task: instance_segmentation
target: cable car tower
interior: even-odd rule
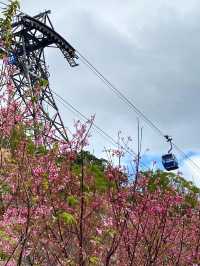
[[[15,88],[14,97],[19,100],[24,107],[28,110],[28,115],[33,121],[37,118],[40,122],[41,127],[38,132],[33,133],[43,135],[44,144],[48,134],[43,132],[54,132],[53,137],[55,139],[68,141],[68,135],[65,128],[51,89],[49,85],[49,75],[44,54],[45,48],[52,46],[59,49],[67,61],[70,67],[77,67],[76,59],[78,59],[75,49],[59,34],[55,30],[49,17],[50,11],[46,11],[33,17],[25,14],[21,13],[15,17],[15,20],[12,26],[13,30],[13,41],[9,50],[10,51],[6,51],[8,58],[7,66],[11,68],[9,76],[12,81]],[[31,101],[33,105],[29,105]],[[39,118],[37,116],[39,111]]]
[[[12,43],[7,51],[5,47],[0,45],[0,53],[5,53],[8,60],[6,64],[7,73],[14,86],[14,94],[13,96],[27,112],[26,119],[32,121],[35,139],[42,136],[42,143],[44,144],[48,143],[49,138],[56,140],[61,140],[68,141],[68,135],[57,106],[51,89],[49,85],[49,74],[45,58],[45,49],[49,47],[58,48],[61,52],[71,68],[78,66],[76,60],[78,59],[77,52],[60,34],[56,32],[49,17],[50,11],[45,11],[33,17],[23,13],[16,14],[14,23],[12,25]],[[162,162],[165,169],[169,171],[178,169],[178,162],[174,154],[171,153],[172,149],[172,138],[165,136],[166,140],[170,143],[170,149],[167,154],[162,156]],[[108,82],[84,57],[84,61],[100,76],[102,76],[104,81],[108,84]],[[3,80],[5,72],[0,76]],[[159,129],[154,126],[158,131],[162,133]],[[1,82],[0,89],[1,89],[3,82]],[[112,86],[115,91],[117,89]],[[143,118],[147,120],[144,115]]]

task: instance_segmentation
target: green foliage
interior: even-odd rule
[[[16,242],[13,240],[12,239],[4,230],[0,229],[0,238],[5,241],[9,242],[13,244]]]
[[[67,212],[63,212],[59,214],[59,217],[65,224],[70,225],[76,224],[76,220],[74,216],[71,214]]]
[[[59,166],[65,161],[65,157],[63,156],[59,156],[55,159],[57,160],[55,161],[57,166]]]
[[[35,152],[37,155],[46,155],[48,152],[47,148],[43,145],[40,145],[36,147]]]
[[[72,196],[68,196],[67,198],[67,202],[70,207],[75,207],[78,203],[79,202],[77,198],[78,197]]]
[[[98,236],[95,236],[91,238],[94,242],[95,240],[95,243],[99,245],[102,244],[102,237]]]
[[[0,235],[1,239],[5,239],[3,240],[9,241],[10,239],[4,231],[0,229]]]
[[[197,205],[198,204],[198,200],[196,196],[195,195],[190,193],[191,194],[186,195],[185,198],[185,204],[189,207],[195,208]]]
[[[107,165],[107,161],[104,159],[99,159],[97,158],[88,151],[81,151],[78,155],[76,160],[75,163],[79,165],[83,164],[82,163],[82,160],[84,160],[84,163],[85,161],[87,165],[88,164],[96,165],[103,171],[105,168],[106,163]]]
[[[84,161],[85,173],[87,173],[87,175],[92,176],[94,179],[94,183],[90,184],[89,185],[85,183],[84,186],[84,191],[97,190],[100,192],[103,192],[107,190],[110,185],[111,187],[111,182],[107,179],[104,173],[106,162],[106,160],[97,158],[93,155],[91,154],[87,151],[82,151],[77,157],[75,161],[72,166],[72,172],[77,176],[81,176],[82,159]]]
[[[20,4],[18,0],[9,0],[9,3],[7,9],[6,7],[2,13],[3,17],[1,18],[0,19],[0,32],[1,30],[3,40],[6,48],[8,48],[11,46],[12,42],[12,25],[13,17],[16,15],[17,9],[20,9]]]
[[[156,171],[155,173],[152,173],[152,175],[149,179],[148,187],[148,191],[153,192],[157,190],[158,188],[164,191],[167,190],[171,189],[170,179],[174,177],[174,174],[172,173],[168,173],[160,171]]]
[[[65,265],[72,266],[76,266],[76,262],[75,264],[74,260],[70,259],[67,259],[66,263],[68,263]],[[36,266],[35,264],[34,266]]]
[[[196,190],[194,185],[191,181],[187,181],[187,180],[180,176],[175,176],[175,177],[172,181],[173,186],[177,189],[176,190],[182,193],[184,193],[191,190],[191,189],[195,191],[198,191],[198,189]]]
[[[35,145],[31,139],[30,139],[27,146],[27,150],[28,154],[33,155],[35,152]]]
[[[10,142],[10,147],[12,151],[16,150],[17,147],[22,140],[23,139],[25,138],[25,129],[23,125],[16,125],[12,130],[10,137],[9,144]]]
[[[10,186],[2,181],[0,184],[0,193],[1,195],[6,194],[7,194],[11,193],[11,189]]]
[[[42,87],[44,87],[48,86],[49,83],[48,80],[44,79],[42,79],[39,81],[39,85]]]
[[[112,238],[117,234],[117,231],[113,229],[108,229],[106,232],[107,235]]]
[[[4,261],[10,257],[5,253],[6,252],[1,251],[0,252],[0,260]]]
[[[89,166],[89,171],[92,176],[94,176],[95,180],[95,188],[100,191],[106,191],[109,186],[109,182],[106,178],[103,172],[101,167],[99,165],[91,164],[93,165]]]
[[[28,154],[32,155],[36,154],[34,155],[46,155],[48,152],[47,148],[43,145],[40,145],[36,146],[32,140],[31,138],[28,138],[27,150]]]
[[[72,167],[72,173],[78,176],[81,174],[81,166],[78,164],[73,164]]]
[[[159,170],[155,172],[149,177],[148,190],[148,191],[153,192],[157,190],[158,188],[162,190],[163,191],[175,189],[179,193],[187,195],[188,194],[192,194],[199,195],[200,193],[200,189],[194,185],[191,181],[187,181],[187,180],[180,176],[178,176],[173,173],[164,172]]]
[[[157,188],[157,184],[156,184],[152,181],[150,181],[148,185],[148,191],[151,192],[155,192]]]
[[[27,150],[28,154],[33,155],[46,155],[48,151],[46,147],[43,145],[35,145],[32,139],[32,136],[27,137],[27,127],[21,124],[17,124],[12,130],[9,141],[10,146],[11,150],[12,151],[16,150],[18,146],[21,142],[22,140],[26,140],[27,142]]]
[[[193,193],[198,194],[200,193],[200,189],[193,185],[190,187],[190,189]]]
[[[91,256],[89,259],[90,266],[91,265],[98,265],[100,261],[99,262],[99,258],[95,256]]]
[[[43,182],[42,180],[42,185],[44,190],[48,190],[49,188],[49,182],[47,177],[44,177]]]

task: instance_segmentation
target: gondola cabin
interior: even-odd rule
[[[164,167],[167,171],[170,171],[175,170],[179,168],[178,166],[178,162],[174,154],[170,153],[167,154],[162,156],[162,163]]]
[[[16,56],[13,54],[9,54],[8,59],[8,64],[11,65],[15,65],[17,61]]]

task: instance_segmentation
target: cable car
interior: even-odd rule
[[[178,162],[174,154],[170,153],[167,154],[162,156],[162,163],[164,167],[167,171],[170,171],[175,170],[179,168],[178,166]]]
[[[165,137],[167,140],[168,143],[169,141],[171,146],[169,152],[168,150],[168,154],[163,155],[162,158],[162,163],[164,168],[168,171],[170,171],[175,170],[179,168],[177,159],[174,154],[171,153],[172,149],[172,138],[167,135]]]
[[[15,55],[16,54],[11,53],[10,55],[9,53],[8,60],[8,64],[11,65],[15,65],[17,61],[17,59]]]

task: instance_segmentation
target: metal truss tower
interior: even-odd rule
[[[43,132],[55,132],[54,133],[54,139],[68,141],[68,135],[65,128],[51,89],[49,86],[49,75],[46,64],[44,50],[48,47],[53,46],[59,49],[71,67],[77,66],[76,59],[78,59],[75,49],[59,34],[55,30],[49,17],[50,11],[46,11],[33,17],[20,13],[15,19],[13,25],[13,42],[9,51],[8,64],[12,65],[16,70],[10,75],[15,87],[15,97],[19,99],[24,106],[28,109],[28,113],[32,120],[36,119],[39,110],[39,121],[41,126],[39,134],[43,134],[44,142],[49,135]],[[29,102],[32,102],[32,106],[30,106]],[[44,130],[44,128],[48,128],[48,131]],[[33,133],[37,135],[39,133],[35,132]]]

